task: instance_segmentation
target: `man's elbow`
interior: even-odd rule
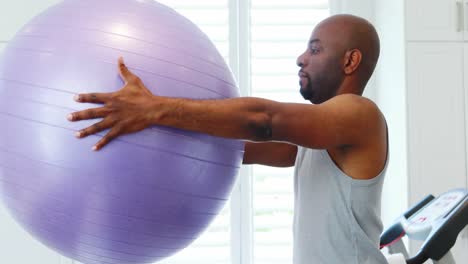
[[[268,115],[264,115],[262,116],[258,116],[253,120],[251,120],[248,124],[248,130],[252,137],[252,140],[257,141],[269,141],[273,139],[273,131],[272,120]]]

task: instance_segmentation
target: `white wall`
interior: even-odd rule
[[[1,55],[7,43],[8,42],[0,42],[0,55]]]
[[[343,13],[351,14],[365,18],[371,22],[375,22],[375,0],[330,0],[330,9],[332,14],[336,14]]]
[[[407,151],[407,130],[406,126],[407,120],[405,70],[405,49],[404,26],[404,1],[395,1],[379,0],[375,2],[375,25],[378,31],[381,42],[381,52],[375,75],[376,79],[376,94],[377,102],[386,117],[389,129],[390,141],[390,161],[385,181],[383,194],[382,209],[382,217],[386,226],[395,218],[408,208],[408,182]]]
[[[0,205],[0,263],[29,264],[43,263],[46,264],[62,264],[69,263],[63,258],[35,240],[15,222],[7,212],[3,205]]]
[[[60,0],[8,0],[2,0],[0,3],[0,42],[10,40],[19,29],[28,21],[37,14],[46,9],[50,6],[56,3],[60,2]]]
[[[70,261],[62,257],[38,242],[34,239],[15,222],[8,213],[4,206],[0,201],[0,263],[27,264],[34,264],[38,263],[51,264],[70,264]],[[7,43],[22,26],[34,16],[43,10],[60,1],[58,0],[13,0],[9,1],[5,0],[0,0],[0,56]],[[0,169],[0,174],[3,172]]]

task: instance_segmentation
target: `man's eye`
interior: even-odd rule
[[[319,53],[320,49],[318,48],[310,48],[310,50],[312,54],[316,54]]]

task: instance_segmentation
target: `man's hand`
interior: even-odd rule
[[[156,97],[145,86],[139,78],[127,69],[122,58],[119,58],[118,65],[120,76],[124,82],[124,87],[117,92],[109,93],[100,93],[80,94],[73,97],[77,102],[103,104],[101,107],[85,110],[69,114],[67,118],[71,121],[77,121],[89,119],[103,118],[101,121],[76,133],[77,138],[82,138],[102,131],[107,129],[111,129],[97,144],[93,146],[93,150],[98,150],[120,135],[140,131],[152,125],[151,111],[149,111]]]

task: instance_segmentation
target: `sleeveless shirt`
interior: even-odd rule
[[[293,264],[320,264],[324,263],[337,264],[345,263],[350,264],[374,264],[387,263],[386,259],[379,249],[379,240],[383,227],[380,217],[381,209],[381,194],[389,156],[387,150],[387,159],[383,170],[374,178],[367,180],[360,180],[352,178],[339,169],[329,155],[326,149],[310,149],[298,146],[294,176],[294,208],[293,239],[294,245]]]

